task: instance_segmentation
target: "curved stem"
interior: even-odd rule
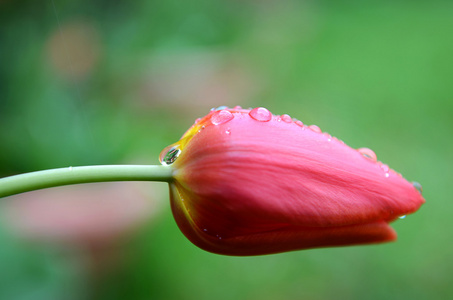
[[[120,181],[161,181],[168,182],[172,181],[172,176],[173,170],[170,166],[152,165],[100,165],[98,166],[87,166],[60,168],[28,173],[2,178],[0,180],[0,198],[16,194],[34,190],[65,185],[95,182]]]

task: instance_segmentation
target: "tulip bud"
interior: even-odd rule
[[[219,254],[244,256],[268,254],[309,248],[385,242],[395,240],[397,234],[388,224],[399,217],[415,212],[424,202],[419,184],[409,182],[396,172],[377,160],[374,152],[367,148],[354,149],[328,134],[323,132],[315,125],[307,126],[287,115],[273,115],[266,109],[261,107],[250,110],[222,107],[212,111],[193,125],[182,137],[180,141],[163,149],[160,158],[162,163],[173,168],[174,180],[170,183],[171,205],[176,222],[185,236],[200,248]]]

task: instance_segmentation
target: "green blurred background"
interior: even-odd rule
[[[369,147],[375,151],[379,159],[411,180],[419,181],[423,185],[426,204],[415,214],[393,224],[400,237],[396,243],[366,246],[312,250],[249,258],[225,257],[205,252],[192,245],[180,232],[171,216],[165,184],[102,184],[52,189],[4,199],[0,206],[0,299],[379,299],[453,299],[453,262],[452,197],[448,195],[453,176],[453,1],[336,1],[248,0],[135,1],[3,0],[0,4],[0,176],[42,169],[80,165],[133,163],[157,164],[159,151],[176,140],[196,119],[218,105],[264,106],[276,114],[288,113],[308,124],[315,124],[353,147]]]

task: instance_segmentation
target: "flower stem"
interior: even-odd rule
[[[0,198],[29,191],[46,188],[74,184],[96,182],[121,181],[159,181],[168,182],[172,181],[172,176],[173,170],[170,166],[152,165],[99,165],[97,166],[88,166],[72,167],[44,170],[7,177],[0,179]]]

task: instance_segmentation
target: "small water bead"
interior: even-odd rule
[[[403,215],[398,218],[400,219],[405,219],[406,217],[406,215]]]
[[[181,151],[179,148],[173,147],[165,154],[166,155],[162,158],[161,163],[164,165],[169,165],[175,162],[178,157],[181,153]]]
[[[413,181],[412,184],[414,187],[415,188],[416,188],[419,193],[422,194],[423,188],[422,190],[422,185],[420,183]]]
[[[235,106],[234,109],[237,110],[239,110],[243,108],[240,106]]]
[[[221,111],[217,111],[211,116],[211,120],[212,124],[217,125],[223,124],[228,122],[234,118],[234,116],[230,111],[226,110],[219,110]]]
[[[292,122],[292,118],[287,114],[283,114],[281,117],[282,120],[286,123],[290,123]]]
[[[220,106],[214,109],[216,110],[216,111],[228,109],[228,107],[226,106]]]
[[[197,118],[194,123],[195,124],[197,124],[201,119],[202,118]]]
[[[316,125],[311,125],[309,126],[308,126],[311,130],[317,133],[322,133],[321,129]]]
[[[328,133],[326,132],[322,134],[327,138],[328,143],[329,142],[332,140],[332,136]]]
[[[295,122],[294,123],[299,126],[303,128],[304,128],[304,126],[303,122],[302,122],[299,120],[295,120]]]
[[[229,127],[225,132],[228,136],[229,135],[231,134],[231,131]]]
[[[271,120],[272,119],[272,115],[270,111],[265,108],[262,107],[258,107],[253,109],[249,112],[250,117],[251,117],[256,120],[262,122],[267,122]]]
[[[374,151],[368,148],[360,148],[356,150],[365,157],[371,160],[376,162],[377,161],[377,157]]]
[[[383,171],[387,173],[389,172],[389,168],[388,165],[381,163],[380,166]]]

